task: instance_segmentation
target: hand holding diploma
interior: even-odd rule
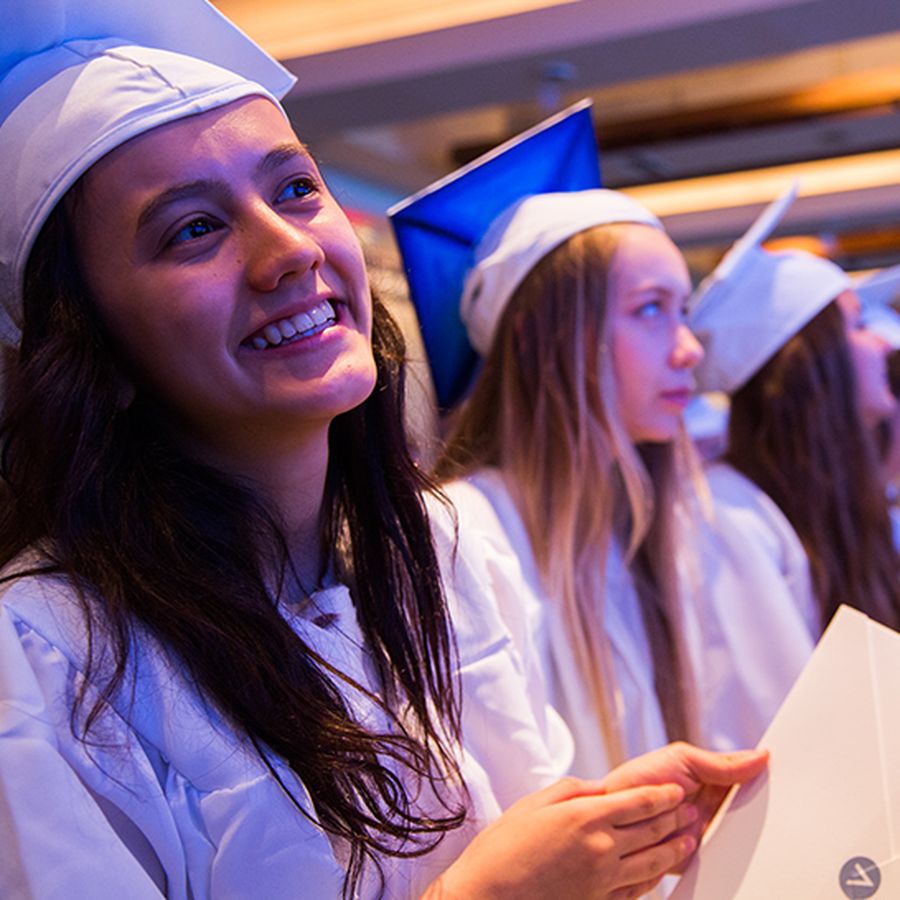
[[[757,900],[762,897],[788,897],[792,900],[886,900],[900,897],[900,715],[896,701],[900,693],[900,635],[847,607],[841,607],[761,742],[771,750],[772,758],[767,774],[731,795],[670,900]]]
[[[685,832],[698,840],[733,785],[749,781],[765,769],[769,752],[762,750],[749,750],[727,753],[719,753],[701,749],[687,743],[679,742],[635,758],[613,770],[601,783],[609,790],[619,790],[642,784],[655,784],[670,782],[679,785],[685,793],[685,801],[694,805],[698,813],[697,818]]]
[[[664,875],[680,870],[696,848],[698,834],[731,785],[755,776],[765,767],[767,756],[764,752],[722,754],[707,752],[686,744],[674,744],[625,763],[601,781],[562,780],[513,804],[500,818],[475,838],[459,859],[427,892],[425,900],[455,900],[465,898],[516,900],[555,900],[570,895],[574,885],[585,900],[627,900],[651,891]]]

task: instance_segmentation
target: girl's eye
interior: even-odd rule
[[[660,315],[663,310],[663,305],[661,301],[655,300],[644,303],[635,310],[635,314],[640,318],[654,318]]]
[[[276,199],[276,203],[297,199],[302,199],[308,197],[316,191],[317,185],[314,180],[305,176],[293,180],[286,185],[278,195]]]
[[[216,230],[215,224],[208,219],[202,218],[192,220],[175,232],[169,242],[170,246],[184,243],[201,238],[211,233]]]

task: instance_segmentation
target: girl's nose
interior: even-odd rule
[[[677,329],[675,346],[673,350],[672,363],[677,368],[693,368],[702,360],[704,353],[702,345],[686,324],[681,323]]]
[[[245,239],[247,280],[254,289],[263,292],[275,290],[285,277],[304,274],[319,267],[324,260],[324,251],[307,224],[294,222],[266,204],[260,203],[253,214],[243,226]]]

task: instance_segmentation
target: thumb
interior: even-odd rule
[[[518,800],[509,807],[507,812],[528,812],[580,797],[603,795],[607,793],[607,788],[601,781],[580,779],[572,776],[567,776]]]
[[[723,786],[747,781],[758,775],[766,768],[769,758],[769,750],[744,750],[725,753],[719,753],[690,746],[685,748],[685,761],[692,776],[701,783]]]

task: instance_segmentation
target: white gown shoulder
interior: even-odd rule
[[[487,467],[447,487],[455,503],[477,509],[481,530],[490,532],[492,542],[512,551],[518,563],[518,587],[505,590],[498,599],[500,613],[527,662],[532,680],[570,731],[575,747],[568,773],[587,778],[601,777],[611,768],[602,731],[581,672],[574,663],[571,645],[560,605],[544,590],[525,526],[501,471]],[[603,601],[606,630],[616,679],[615,694],[628,756],[633,756],[664,745],[668,741],[654,686],[652,660],[634,586],[619,553],[614,548],[608,561]],[[473,499],[475,488],[481,496]]]
[[[699,562],[699,579],[691,579],[684,592],[695,612],[698,631],[690,646],[698,685],[701,726],[705,743],[719,750],[755,746],[811,654],[819,632],[818,615],[811,584],[808,561],[797,534],[776,504],[750,480],[726,464],[716,463],[706,471],[713,503],[711,523],[698,525],[696,548]]]
[[[433,533],[445,569],[444,576],[459,652],[463,691],[463,730],[467,752],[475,755],[489,775],[492,791],[502,808],[569,773],[573,750],[570,732],[550,703],[530,624],[538,604],[523,576],[518,558],[510,546],[488,500],[466,481],[457,481],[443,489],[452,505],[450,509],[431,502]]]
[[[97,687],[84,679],[86,645],[82,614],[71,588],[48,575],[15,580],[4,589],[0,603],[0,829],[9,841],[0,872],[0,896],[30,898],[89,896],[95,898],[219,898],[281,895],[296,880],[298,855],[302,860],[303,879],[324,896],[338,896],[343,874],[327,836],[294,808],[259,759],[202,700],[154,643],[146,640],[135,652],[128,680],[135,689],[120,692],[102,715],[92,744],[74,737],[70,723],[72,697],[83,689],[86,710],[97,700]],[[272,760],[302,808],[314,812],[309,795],[286,767]]]

